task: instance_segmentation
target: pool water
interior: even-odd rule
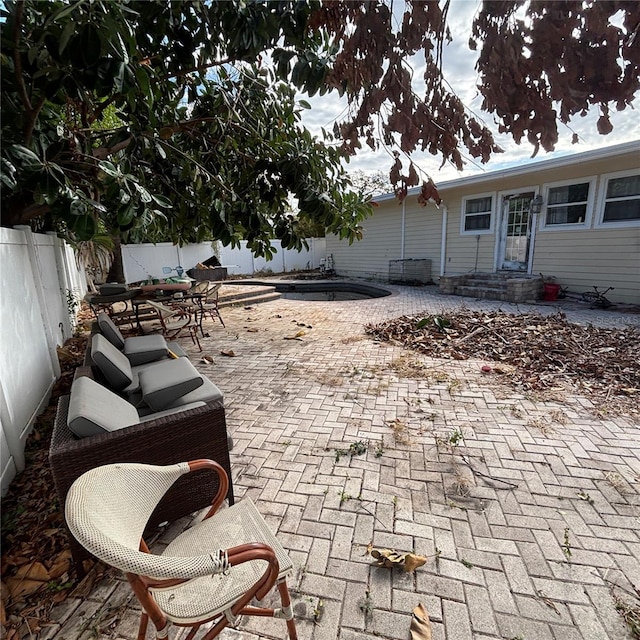
[[[350,291],[285,291],[281,293],[281,298],[293,300],[318,301],[344,301],[351,300],[372,299],[371,295]]]

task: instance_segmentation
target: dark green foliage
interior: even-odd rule
[[[256,255],[271,255],[270,239],[279,238],[286,248],[301,248],[308,228],[322,228],[354,241],[360,234],[358,225],[371,209],[348,188],[349,180],[341,168],[341,153],[302,128],[294,88],[261,64],[261,54],[278,44],[277,65],[285,76],[289,71],[285,59],[295,56],[297,49],[316,46],[306,27],[314,2],[173,2],[169,0],[72,2],[28,0],[6,3],[2,15],[2,143],[1,190],[3,225],[25,223],[36,218],[78,240],[90,239],[99,229],[98,219],[112,233],[130,241],[171,240],[178,243],[214,239],[233,245],[245,238]],[[315,70],[296,80],[299,87],[317,87],[322,77]],[[289,197],[295,197],[301,213],[292,215]]]

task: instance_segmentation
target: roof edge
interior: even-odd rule
[[[505,178],[523,175],[535,170],[559,168],[570,165],[578,161],[582,162],[601,159],[614,156],[626,154],[635,150],[640,153],[640,140],[633,141],[607,147],[569,154],[556,158],[529,162],[524,165],[520,165],[465,177],[457,178],[436,183],[438,190],[469,185],[478,184],[499,178]],[[397,198],[395,193],[391,192],[371,199],[376,202],[382,202]],[[415,187],[407,191],[407,197],[418,195],[422,187]]]

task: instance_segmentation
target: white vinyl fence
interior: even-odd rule
[[[281,273],[318,268],[326,253],[326,238],[313,238],[308,240],[309,250],[298,251],[282,249],[279,241],[271,241],[276,250],[273,260],[268,261],[263,258],[254,258],[245,241],[236,249],[221,246],[216,243],[202,243],[179,247],[170,243],[121,245],[125,278],[127,283],[137,282],[151,278],[162,278],[168,276],[163,271],[163,267],[182,267],[185,271],[216,255],[223,267],[227,267],[229,275],[244,275],[251,276],[259,272],[270,271],[274,273]],[[171,275],[176,276],[175,270]]]
[[[35,234],[27,227],[17,227],[12,229],[0,228],[0,454],[1,486],[3,495],[16,474],[24,469],[24,446],[35,419],[47,404],[53,385],[60,372],[56,348],[73,335],[75,318],[70,318],[69,299],[80,300],[86,292],[86,279],[83,271],[78,270],[73,250],[54,234]]]

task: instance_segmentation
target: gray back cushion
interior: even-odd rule
[[[122,351],[125,345],[125,341],[123,335],[115,324],[107,314],[103,312],[100,312],[97,317],[97,323],[100,331],[104,337],[119,350]]]
[[[161,411],[172,406],[175,400],[193,391],[203,385],[204,378],[187,358],[178,358],[152,364],[138,373],[140,389],[142,393],[142,398],[153,411]]]
[[[91,344],[91,356],[93,361],[103,374],[109,386],[116,391],[122,391],[132,383],[133,379],[133,375],[130,363],[126,356],[115,347],[105,338],[101,335],[93,334]]]
[[[171,406],[176,408],[194,402],[204,402],[208,404],[214,402],[223,402],[223,395],[219,388],[205,376],[202,376],[203,380],[203,384],[189,393],[184,395],[173,402]]]
[[[67,423],[70,430],[77,436],[81,438],[114,431],[140,422],[136,408],[126,401],[88,377],[83,376],[76,379],[72,384]]]
[[[124,342],[124,353],[130,362],[132,366],[143,364],[159,360],[168,356],[168,349],[167,344],[163,336],[158,334],[151,334],[126,338]]]

